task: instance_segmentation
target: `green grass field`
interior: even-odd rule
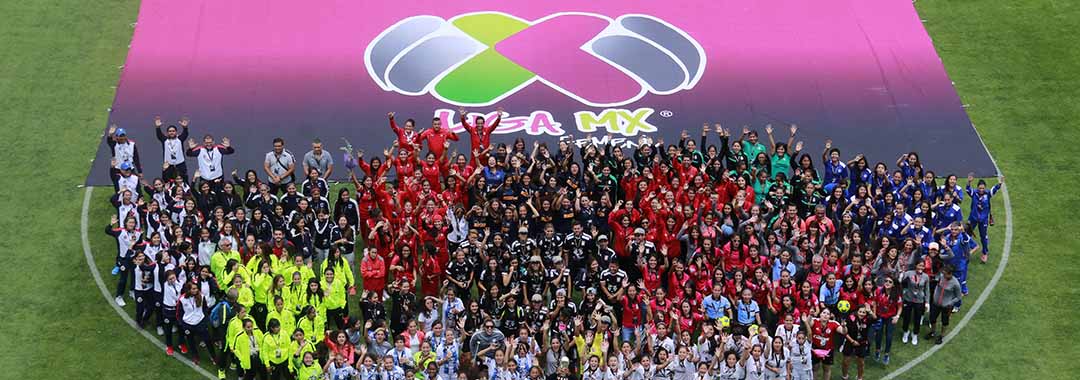
[[[188,379],[198,376],[190,369],[160,352],[118,318],[100,294],[86,266],[81,247],[79,221],[84,190],[78,187],[84,180],[101,135],[131,34],[139,2],[130,0],[86,2],[41,0],[30,2],[0,1],[0,52],[0,145],[15,163],[0,180],[0,228],[13,233],[0,244],[7,265],[0,266],[0,368],[5,369],[0,378],[23,379],[66,377],[121,379],[146,377]],[[1079,164],[1075,148],[1080,142],[1080,130],[1073,123],[1080,115],[1080,36],[1080,5],[1067,1],[1031,0],[1020,2],[972,0],[957,1],[923,0],[916,5],[979,132],[1008,179],[1014,214],[1015,237],[1009,266],[991,297],[962,333],[939,352],[899,378],[1047,379],[1074,378],[1080,371],[1076,341],[1080,324],[1072,313],[1080,308],[1080,264],[1072,261],[1080,247],[1077,234],[1069,230],[1068,212],[1080,211],[1072,170]],[[115,245],[100,232],[109,215],[106,189],[97,189],[91,202],[90,229],[92,247],[109,288],[114,280],[108,274]],[[999,198],[991,264],[973,266],[971,304],[992,275],[1001,251],[1004,218]],[[930,346],[924,343],[916,350],[897,341],[890,370],[899,366]],[[889,371],[871,364],[868,378],[878,378]]]

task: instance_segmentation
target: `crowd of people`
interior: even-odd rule
[[[888,366],[895,336],[904,344],[939,343],[968,290],[969,262],[987,262],[991,201],[1005,179],[991,187],[969,174],[963,187],[952,173],[942,177],[922,165],[916,152],[903,154],[892,165],[843,151],[826,141],[822,150],[806,153],[793,124],[786,140],[777,142],[771,125],[764,126],[769,145],[747,126],[737,135],[718,124],[703,126],[698,140],[685,130],[675,145],[643,137],[630,147],[564,138],[555,146],[518,139],[508,146],[490,141],[500,121],[461,113],[467,144],[437,117],[421,132],[412,118],[399,125],[392,112],[387,117],[396,141],[378,157],[359,151],[339,156],[351,181],[337,184],[327,179],[342,170],[318,139],[302,157],[289,152],[283,139],[275,138],[262,167],[226,176],[221,160],[235,152],[228,138],[191,140],[187,117],[168,127],[157,117],[153,124],[164,153],[160,178],[151,179],[125,129],[111,126],[106,138],[113,153],[114,213],[105,231],[117,240],[115,302],[123,307],[133,300],[137,324],[163,335],[169,356],[177,350],[194,360],[211,359],[221,378],[404,380],[594,380],[831,379],[835,361],[847,380],[852,366],[861,380],[867,359]],[[195,159],[197,168],[189,177],[187,159]]]

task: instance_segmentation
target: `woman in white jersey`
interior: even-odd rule
[[[765,378],[771,380],[788,380],[791,369],[790,353],[782,337],[773,337],[765,356],[766,362]]]
[[[792,380],[813,380],[812,349],[811,343],[807,337],[807,332],[804,330],[799,330],[796,334],[795,340],[789,342],[789,346],[791,369],[790,373]]]

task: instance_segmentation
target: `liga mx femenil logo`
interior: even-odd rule
[[[538,81],[588,106],[607,107],[624,105],[639,99],[647,93],[664,95],[693,88],[704,72],[706,57],[702,46],[685,32],[656,17],[640,14],[623,15],[614,20],[602,15],[574,12],[556,13],[531,22],[501,12],[481,12],[459,15],[448,20],[428,15],[409,17],[391,26],[377,36],[365,49],[365,64],[370,75],[383,90],[414,96],[429,94],[445,102],[462,106],[484,106],[491,105]]]

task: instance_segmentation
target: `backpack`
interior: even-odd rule
[[[222,301],[213,307],[210,314],[212,327],[217,328],[222,326],[230,318],[233,312],[233,308],[228,301]]]

